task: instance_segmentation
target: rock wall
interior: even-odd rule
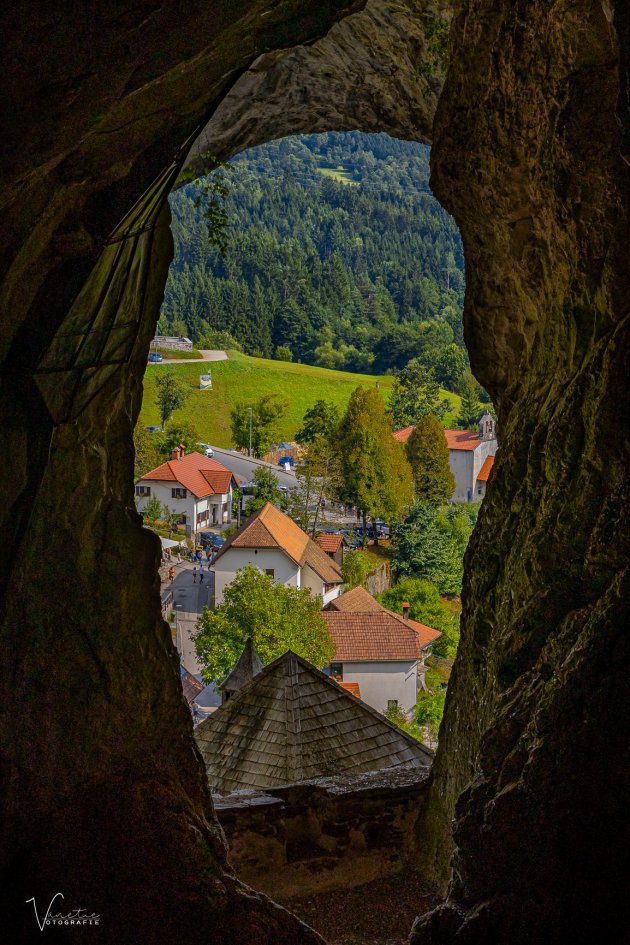
[[[28,900],[34,896],[40,909],[59,890],[68,909],[82,907],[100,915],[99,941],[160,943],[212,929],[216,941],[296,944],[320,939],[267,901],[242,888],[227,867],[225,850],[195,747],[168,628],[161,618],[157,572],[159,545],[142,527],[133,505],[132,431],[140,406],[142,377],[173,249],[166,200],[192,141],[239,78],[265,52],[311,45],[337,22],[364,9],[364,1],[180,4],[175,2],[55,7],[18,1],[0,13],[0,29],[10,54],[3,67],[3,172],[0,188],[4,236],[0,253],[0,335],[3,503],[0,512],[0,797],[0,882],[5,937],[12,942],[31,942],[37,925]],[[404,108],[393,94],[379,107],[384,130],[395,108],[398,129]],[[408,5],[384,1],[380,6],[404,13]],[[349,88],[365,74],[365,67],[345,79]],[[389,79],[399,90],[401,81],[390,65]],[[357,40],[357,58],[369,59]]]
[[[629,274],[628,215],[628,5],[620,3],[501,3],[471,0],[460,5],[452,33],[451,67],[435,121],[432,185],[461,228],[467,263],[465,330],[473,368],[498,405],[501,451],[467,556],[461,648],[450,685],[428,806],[417,828],[432,856],[424,865],[444,880],[452,847],[445,841],[455,806],[453,874],[447,904],[418,924],[413,943],[520,943],[597,941],[605,924],[609,942],[626,936],[618,893],[628,781],[627,700],[623,692],[628,671],[628,581],[627,378]]]
[[[32,942],[35,928],[27,899],[45,902],[62,890],[66,906],[100,912],[99,941],[159,943],[210,929],[216,941],[292,944],[317,938],[267,901],[244,890],[229,871],[179,687],[176,660],[160,613],[157,542],[142,530],[132,503],[131,431],[139,409],[142,374],[172,250],[165,201],[192,141],[234,87],[232,104],[206,142],[221,155],[288,131],[356,127],[426,138],[442,75],[417,16],[445,10],[442,4],[354,2],[130,3],[59,7],[17,0],[0,13],[7,55],[3,68],[2,219],[0,330],[3,504],[0,514],[0,793],[2,797],[0,843],[3,931],[10,942]],[[594,915],[621,923],[617,881],[628,767],[622,696],[627,677],[627,542],[626,419],[628,261],[628,5],[620,1],[461,0],[456,6],[449,76],[435,124],[434,186],[462,229],[468,268],[466,333],[474,369],[499,406],[502,448],[468,557],[461,656],[453,676],[429,802],[418,828],[425,865],[443,882],[451,855],[449,823],[457,803],[453,878],[447,905],[418,925],[415,942],[522,942],[599,940]],[[251,70],[252,113],[235,84]],[[365,14],[349,33],[340,21]],[[332,43],[316,44],[338,20]],[[302,68],[319,78],[299,81]]]

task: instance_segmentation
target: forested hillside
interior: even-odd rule
[[[232,162],[232,170],[220,171],[230,188],[223,205],[228,216],[227,245],[223,255],[209,242],[201,184],[189,184],[171,196],[176,253],[166,290],[161,328],[187,334],[197,343],[212,330],[228,330],[249,354],[268,357],[279,356],[336,369],[380,373],[401,367],[417,356],[446,388],[457,389],[467,364],[460,325],[464,286],[462,248],[456,226],[428,189],[429,149],[420,144],[358,133],[318,134],[275,141],[242,154]]]

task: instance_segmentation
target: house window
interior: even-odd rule
[[[275,578],[275,569],[271,568],[266,568],[265,570],[265,574],[271,577],[273,581]]]
[[[398,700],[394,699],[389,699],[387,705],[387,712],[390,713],[398,711]]]
[[[341,681],[343,680],[343,663],[331,663],[330,670],[330,676],[334,679]]]
[[[208,510],[205,510],[205,511],[198,513],[197,520],[198,524],[201,524],[208,520]]]
[[[184,488],[172,488],[171,492],[172,498],[179,499],[185,499],[187,496],[187,490]]]
[[[151,487],[140,485],[135,486],[135,492],[136,496],[147,497],[151,495]]]

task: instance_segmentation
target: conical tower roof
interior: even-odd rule
[[[252,680],[263,669],[263,665],[259,657],[254,644],[253,638],[249,637],[240,656],[232,670],[219,688],[225,693],[235,693]]]

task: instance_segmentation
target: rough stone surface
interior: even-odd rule
[[[171,254],[165,199],[179,167],[160,177],[182,145],[204,126],[236,81],[264,54],[260,89],[280,103],[286,91],[295,122],[298,80],[272,52],[283,48],[297,66],[334,22],[367,6],[342,0],[187,4],[113,1],[105,5],[18,3],[3,6],[0,27],[8,54],[3,65],[0,290],[2,469],[0,604],[0,870],[4,938],[29,944],[37,932],[24,901],[64,891],[67,907],[85,907],[103,915],[98,941],[159,943],[211,934],[216,942],[298,945],[316,938],[284,913],[242,888],[230,874],[179,687],[176,662],[160,612],[157,541],[143,531],[132,505],[131,431],[140,406],[141,380]],[[597,942],[604,925],[611,941],[623,941],[618,877],[627,789],[627,576],[627,443],[628,199],[628,5],[623,1],[461,0],[457,5],[449,78],[435,125],[434,187],[462,229],[468,268],[466,332],[474,369],[499,406],[502,448],[468,557],[461,656],[454,671],[429,802],[418,829],[426,866],[442,881],[448,868],[450,820],[457,802],[453,879],[447,904],[416,926],[415,943]],[[399,45],[389,61],[404,59],[403,74],[372,82],[363,40],[356,36],[357,70],[344,31],[330,52],[353,88],[320,97],[311,82],[300,123],[288,128],[279,107],[269,105],[259,134],[247,131],[246,109],[233,102],[240,133],[228,151],[289,131],[352,126],[426,138],[428,121],[408,83],[413,54]],[[370,7],[388,41],[366,26],[374,68],[388,60],[387,45],[402,42],[387,11],[406,17],[422,6],[384,1]],[[420,49],[419,33],[407,18],[411,50]],[[413,121],[399,111],[408,94]]]
[[[4,939],[30,943],[38,933],[29,899],[35,895],[40,912],[59,890],[68,909],[81,907],[101,915],[98,941],[160,943],[198,936],[210,928],[215,941],[294,944],[320,940],[290,915],[239,884],[227,868],[224,840],[214,818],[202,764],[194,748],[190,716],[182,698],[176,656],[160,612],[157,541],[142,528],[133,504],[132,429],[140,407],[142,377],[172,253],[166,198],[175,177],[162,173],[185,140],[202,125],[236,77],[266,48],[314,39],[353,7],[347,3],[132,4],[116,1],[104,7],[54,9],[41,4],[15,4],[2,10],[0,30],[12,53],[3,70],[3,149],[0,331],[3,501],[0,519],[0,666],[0,876]],[[157,185],[130,211],[155,178]]]
[[[237,82],[219,106],[193,147],[188,160],[189,166],[201,172],[207,163],[198,155],[208,153],[222,159],[271,139],[297,134],[337,130],[385,131],[395,137],[429,142],[437,101],[443,81],[443,73],[437,60],[432,74],[424,75],[417,68],[427,60],[427,39],[423,26],[429,19],[450,17],[451,3],[447,0],[368,0],[364,9],[335,24],[326,36],[312,45],[271,52],[261,56]]]
[[[413,943],[574,942],[599,939],[605,924],[610,942],[625,938],[618,886],[627,839],[623,832],[628,784],[628,607],[627,352],[630,250],[628,243],[628,7],[624,4],[495,3],[472,0],[461,4],[452,33],[452,65],[434,124],[433,185],[462,230],[467,262],[466,333],[473,369],[498,404],[501,451],[467,556],[461,651],[451,681],[430,795],[418,828],[431,857],[424,865],[444,879],[451,847],[443,842],[456,803],[454,869],[447,904],[418,924]]]

